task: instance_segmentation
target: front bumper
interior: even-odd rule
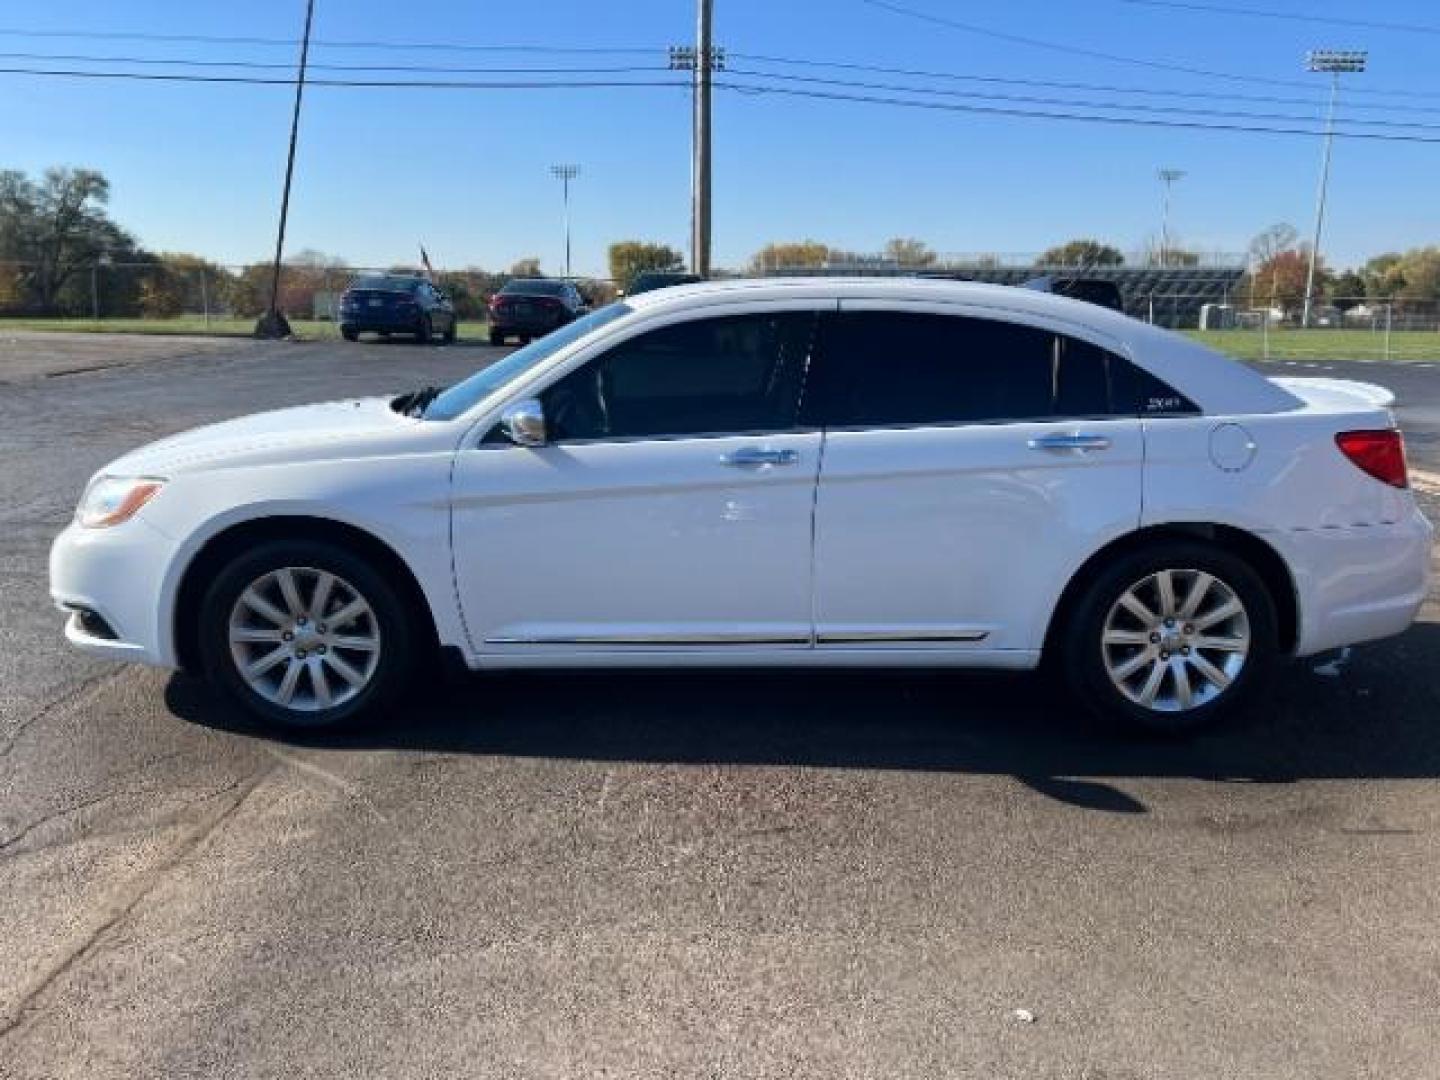
[[[144,521],[142,516],[110,529],[85,529],[73,524],[59,535],[52,546],[49,559],[50,593],[57,606],[69,614],[64,631],[67,640],[80,650],[102,658],[169,667],[176,666],[171,629],[162,613],[171,610],[167,600],[167,570],[173,565],[178,545]],[[95,632],[99,624],[81,616],[84,611],[94,612],[113,636]]]
[[[1399,634],[1411,625],[1427,597],[1432,584],[1433,527],[1416,506],[1409,517],[1392,524],[1289,531],[1275,538],[1294,574],[1300,609],[1300,632],[1296,655],[1303,656]]]

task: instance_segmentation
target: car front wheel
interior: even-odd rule
[[[1263,682],[1277,653],[1277,623],[1273,602],[1262,580],[1244,560],[1225,550],[1199,544],[1172,543],[1130,553],[1100,573],[1081,598],[1065,631],[1063,659],[1070,688],[1092,711],[1149,734],[1187,734],[1206,727],[1243,705]]]
[[[317,729],[335,727],[384,710],[407,684],[413,667],[412,632],[404,602],[380,572],[343,548],[315,540],[265,543],[236,558],[218,574],[203,600],[200,621],[200,646],[207,676],[263,720],[285,727]]]

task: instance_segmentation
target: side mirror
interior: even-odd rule
[[[515,445],[525,447],[544,447],[547,443],[547,430],[543,407],[540,399],[530,398],[511,403],[503,412],[500,419],[501,432]]]

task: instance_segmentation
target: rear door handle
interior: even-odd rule
[[[1111,445],[1111,439],[1102,435],[1078,433],[1041,435],[1028,442],[1030,449],[1058,453],[1083,453],[1107,450]]]
[[[733,467],[755,467],[767,465],[792,465],[798,463],[799,455],[795,449],[771,449],[759,447],[745,447],[721,456],[720,463]]]

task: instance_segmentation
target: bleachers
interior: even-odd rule
[[[1197,328],[1202,305],[1237,302],[1236,290],[1245,274],[1244,265],[1165,267],[1143,265],[1097,266],[1086,267],[956,262],[919,269],[881,260],[864,259],[855,261],[833,262],[820,267],[784,267],[770,271],[775,276],[948,276],[981,282],[1016,286],[1039,277],[1063,278],[1076,277],[1115,282],[1121,293],[1127,315],[1171,328]]]

